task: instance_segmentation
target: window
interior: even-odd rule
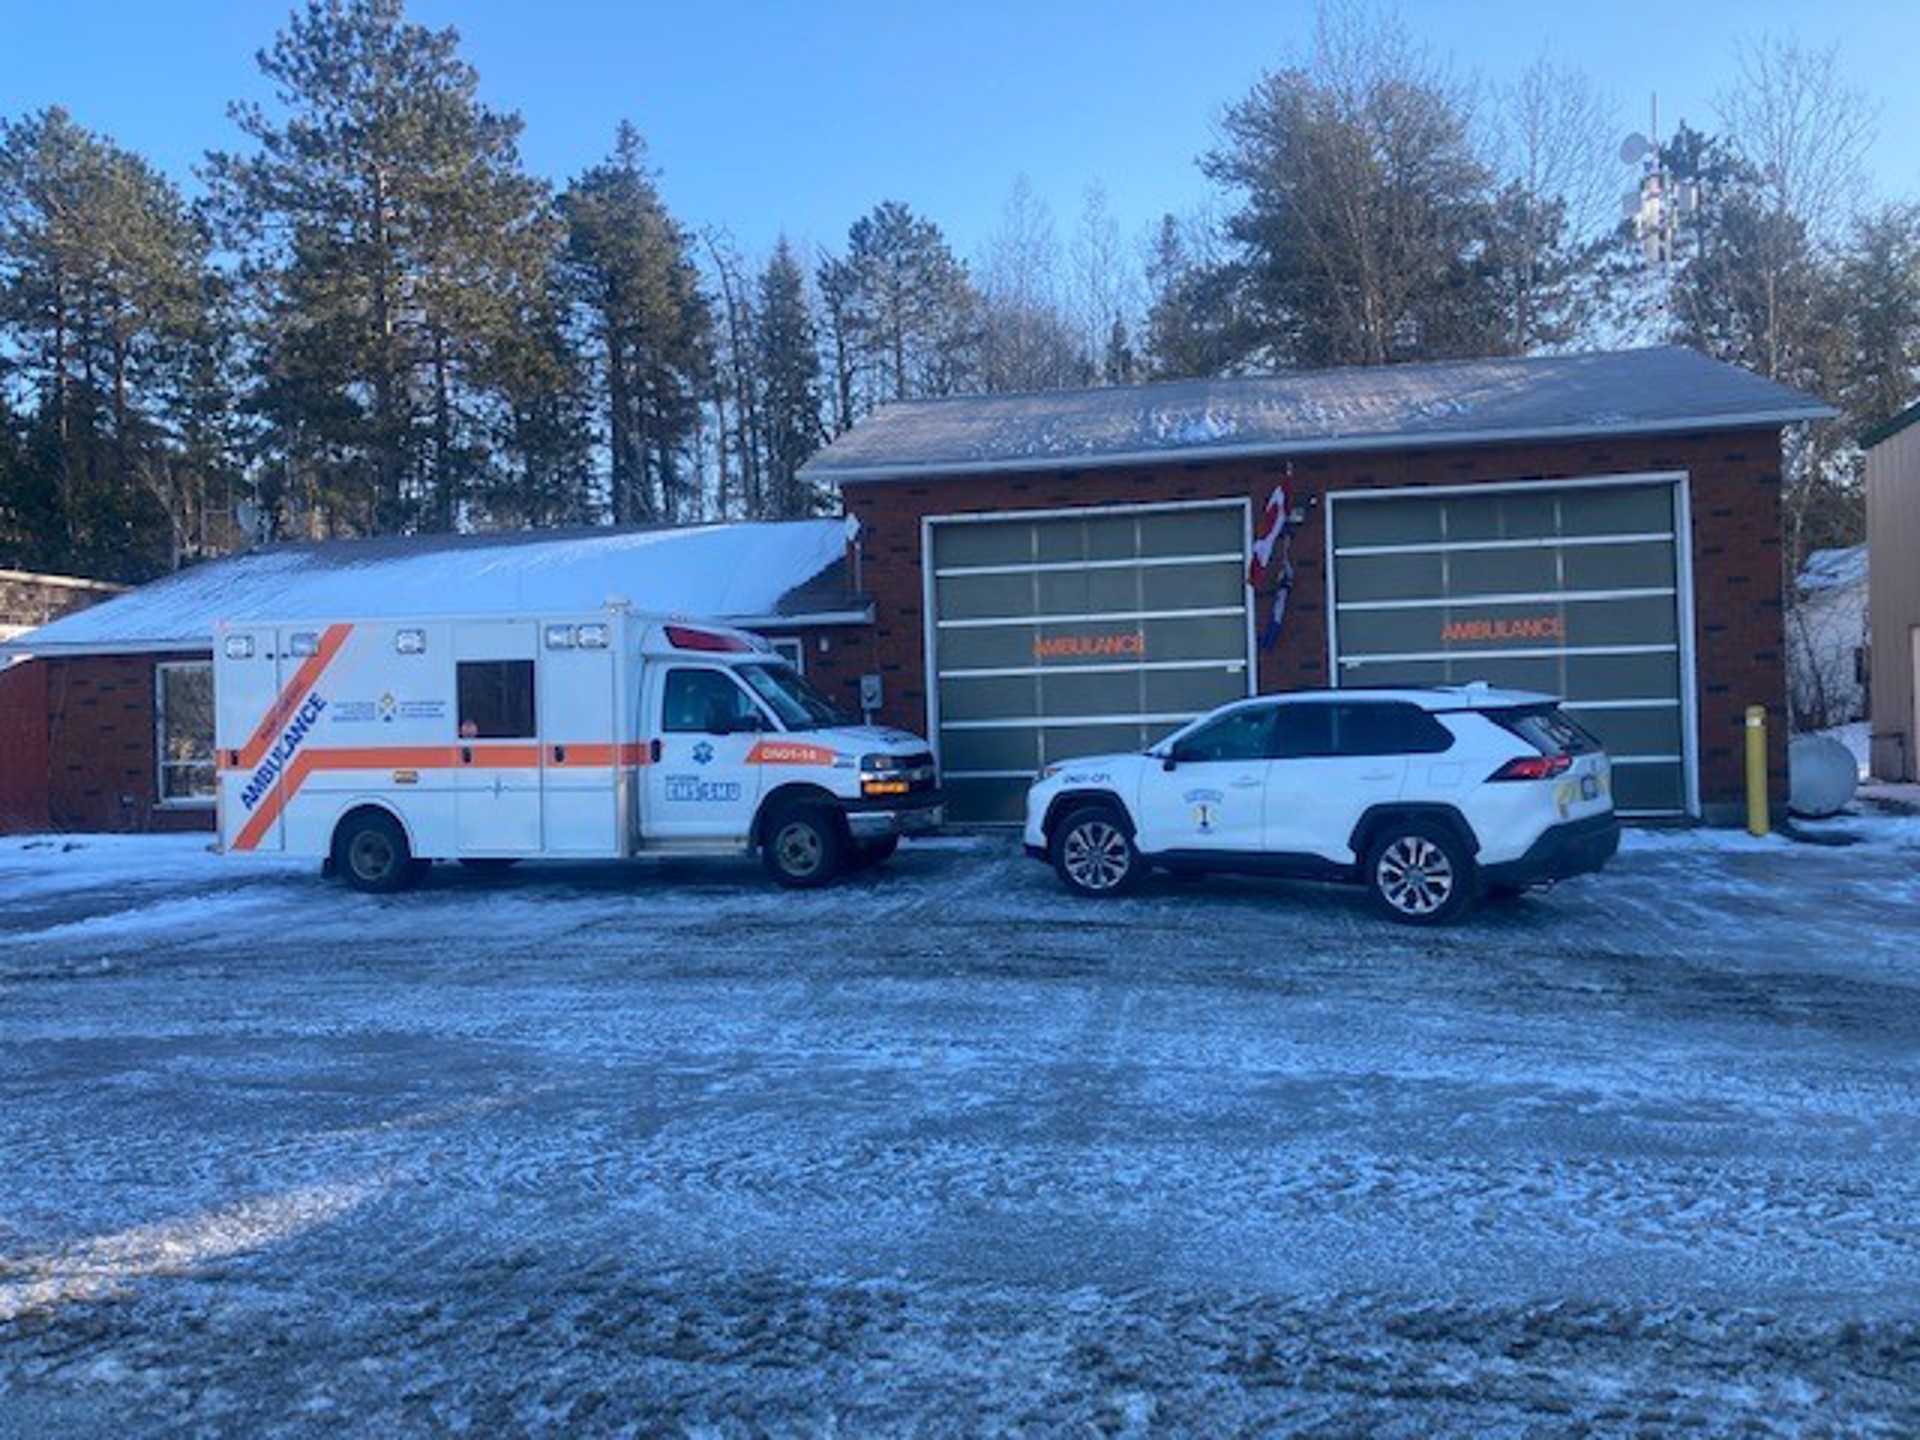
[[[1335,734],[1334,741],[1335,753],[1346,756],[1366,756],[1440,753],[1452,747],[1453,734],[1429,713],[1413,703],[1383,701],[1333,705]]]
[[[1485,712],[1488,718],[1521,738],[1546,755],[1576,755],[1590,753],[1601,748],[1599,741],[1555,706],[1548,705],[1519,709]]]
[[[1269,705],[1257,705],[1233,711],[1202,726],[1178,742],[1176,751],[1178,760],[1199,762],[1262,759],[1267,758],[1276,708]]]
[[[1276,759],[1324,757],[1335,754],[1333,721],[1335,705],[1318,702],[1301,702],[1278,706],[1271,755]]]
[[[1280,706],[1273,757],[1283,759],[1441,753],[1454,743],[1451,732],[1423,708],[1409,703],[1385,700],[1360,702],[1302,702]]]
[[[764,716],[752,699],[725,671],[710,669],[673,669],[666,677],[663,705],[663,729],[669,733],[725,733],[763,726]]]
[[[794,637],[773,638],[769,643],[773,651],[788,663],[798,673],[805,674],[804,656],[804,645],[801,639]]]
[[[533,660],[458,661],[456,671],[460,739],[531,738],[536,735]]]
[[[796,673],[784,667],[757,664],[739,666],[736,673],[779,718],[788,730],[810,729],[855,723]]]
[[[210,662],[159,663],[156,668],[157,795],[161,805],[194,805],[211,803],[215,790],[212,669]]]

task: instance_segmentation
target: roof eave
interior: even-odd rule
[[[1156,464],[1195,464],[1238,459],[1487,445],[1780,427],[1838,417],[1840,411],[1829,405],[1817,404],[1727,415],[1681,417],[1606,425],[1585,425],[1284,440],[1254,444],[1175,448],[992,460],[865,466],[831,466],[810,462],[799,471],[805,479],[841,484],[875,483],[984,474],[1076,470]]]

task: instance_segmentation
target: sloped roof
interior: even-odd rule
[[[837,483],[1220,458],[1771,426],[1830,417],[1838,413],[1819,399],[1683,347],[1670,346],[1598,353],[1365,367],[1130,386],[901,402],[883,407],[821,451],[802,470],[811,480]]]
[[[273,547],[198,565],[17,636],[7,648],[45,654],[209,648],[214,622],[224,619],[318,620],[386,615],[420,616],[554,613],[597,608],[612,597],[626,600],[637,610],[696,615],[747,623],[853,610],[844,582],[845,521],[823,519],[671,528],[597,528],[462,535],[413,536],[305,543]]]

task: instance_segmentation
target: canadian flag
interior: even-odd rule
[[[1259,589],[1267,578],[1272,568],[1274,555],[1285,531],[1288,511],[1288,499],[1284,484],[1276,484],[1265,507],[1253,543],[1249,562],[1247,582],[1250,588]]]

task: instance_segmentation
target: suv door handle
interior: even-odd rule
[[[1392,770],[1366,771],[1360,778],[1365,781],[1377,781],[1394,779],[1396,772]]]

